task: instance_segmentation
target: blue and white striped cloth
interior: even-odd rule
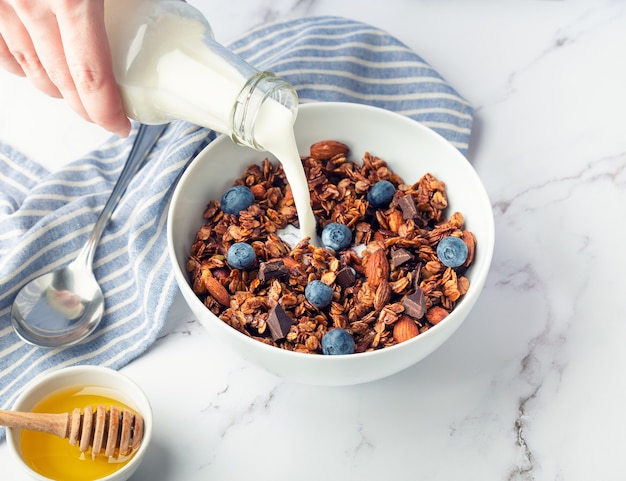
[[[155,341],[163,326],[177,291],[166,250],[166,220],[167,206],[178,176],[195,154],[215,137],[214,133],[182,121],[176,121],[169,126],[123,197],[97,249],[94,264],[96,275],[104,292],[106,305],[103,321],[95,333],[79,346],[62,349],[39,348],[23,343],[12,330],[9,317],[12,301],[21,287],[36,276],[69,263],[82,247],[118,176],[130,149],[136,131],[127,139],[112,138],[98,149],[52,174],[7,146],[0,144],[0,407],[9,408],[25,383],[41,372],[75,364],[93,364],[119,368],[141,354]],[[395,38],[372,26],[337,17],[314,17],[261,26],[229,45],[232,49],[260,69],[272,71],[285,78],[297,89],[301,102],[324,101],[344,101],[371,104],[407,115],[438,131],[462,152],[467,150],[472,123],[472,109],[464,99],[421,58]]]

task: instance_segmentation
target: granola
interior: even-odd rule
[[[407,184],[387,166],[386,161],[366,152],[360,163],[349,159],[349,147],[329,139],[312,145],[309,156],[302,158],[319,231],[332,222],[350,227],[354,245],[338,252],[309,242],[308,237],[291,246],[280,233],[289,225],[298,226],[298,220],[291,190],[280,164],[272,164],[268,159],[248,167],[234,185],[247,185],[254,195],[254,203],[237,215],[224,213],[218,200],[210,200],[204,212],[205,223],[198,231],[190,252],[187,267],[193,291],[214,314],[235,329],[259,341],[284,349],[308,353],[321,353],[321,340],[328,330],[341,327],[353,335],[356,353],[392,346],[423,333],[445,318],[469,289],[469,280],[464,274],[473,261],[476,245],[474,234],[464,228],[464,217],[459,211],[445,217],[448,205],[445,183],[426,172],[415,184]],[[467,244],[467,260],[458,267],[446,267],[437,256],[437,243],[446,236],[456,236]],[[236,242],[247,242],[253,247],[257,258],[256,264],[249,270],[231,268],[227,260],[228,248]],[[305,288],[312,280],[320,280],[332,288],[332,300],[328,306],[316,307],[304,297]],[[396,189],[389,206],[374,208],[367,199],[367,192],[380,180],[390,181]]]

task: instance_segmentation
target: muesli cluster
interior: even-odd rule
[[[267,160],[249,167],[221,199],[210,200],[204,214],[205,224],[201,227],[191,248],[187,267],[194,292],[213,313],[235,329],[257,340],[280,348],[307,353],[342,354],[375,350],[398,344],[422,333],[443,320],[469,288],[469,280],[463,275],[474,259],[475,236],[464,228],[464,216],[457,211],[446,217],[448,203],[444,183],[428,173],[413,184],[407,184],[389,168],[385,161],[366,152],[360,162],[348,160],[349,147],[340,142],[327,140],[312,144],[309,157],[302,158],[322,244],[318,246],[305,239],[291,245],[282,234],[289,225],[297,226],[298,221],[292,193],[281,166]]]

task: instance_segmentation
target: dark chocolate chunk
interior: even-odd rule
[[[280,304],[278,304],[270,310],[267,322],[267,324],[270,330],[270,332],[274,341],[285,338],[291,327],[294,323],[293,319],[289,316]]]
[[[340,287],[345,288],[349,287],[353,285],[356,279],[356,273],[354,269],[350,266],[346,266],[338,271],[336,277],[336,282]]]
[[[413,281],[415,289],[420,289],[420,282],[422,266],[422,262],[418,263],[413,272]]]
[[[416,288],[415,292],[411,294],[404,297],[402,301],[405,311],[405,313],[415,319],[421,319],[425,315],[426,309],[425,297],[422,288]]]
[[[416,206],[414,201],[411,195],[409,194],[403,196],[398,199],[398,205],[402,211],[404,220],[413,219],[418,215]]]
[[[288,274],[288,270],[281,259],[275,261],[261,262],[259,270],[259,279],[264,282],[268,280],[280,277]]]
[[[411,260],[415,257],[407,250],[402,248],[391,248],[391,269],[395,269],[401,265]]]

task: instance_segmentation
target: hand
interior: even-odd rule
[[[0,0],[0,66],[13,74],[27,77],[38,89],[51,96],[65,99],[73,110],[83,118],[123,137],[127,136],[130,130],[130,122],[124,112],[119,92],[114,78],[110,51],[104,24],[104,0]]]

